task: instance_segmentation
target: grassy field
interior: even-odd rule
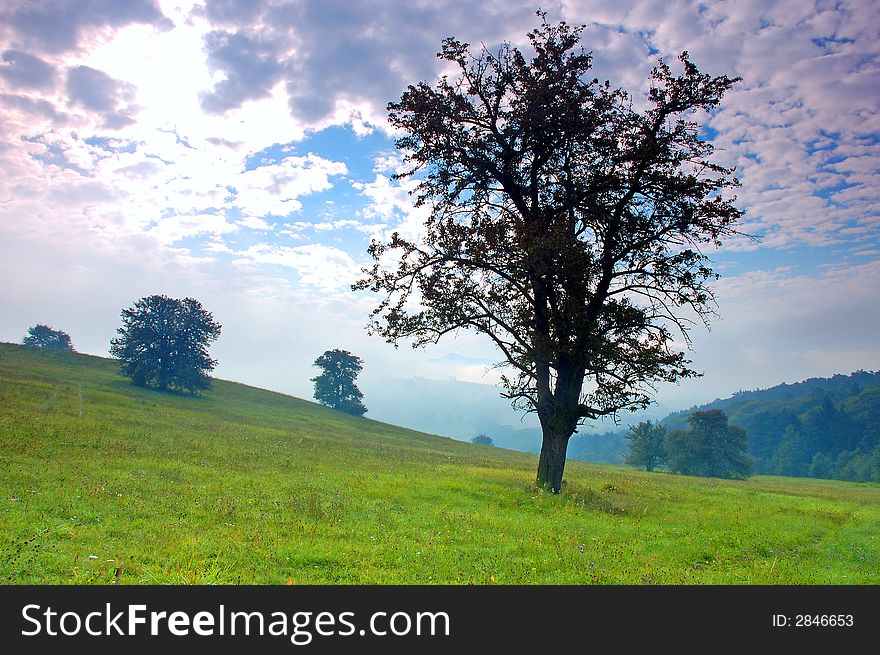
[[[309,402],[221,380],[201,399],[170,395],[132,387],[110,360],[0,344],[0,579],[3,583],[194,584],[220,583],[607,584],[880,584],[880,486],[763,476],[744,481],[723,481],[568,462],[564,493],[556,496],[534,490],[535,456],[459,442],[336,413]]]

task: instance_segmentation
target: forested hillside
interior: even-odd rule
[[[672,414],[661,422],[669,429],[684,429],[688,415],[697,410],[720,409],[726,413],[731,423],[747,430],[749,442],[749,450],[754,459],[757,473],[830,478],[858,481],[880,481],[880,372],[859,371],[848,375],[836,375],[830,378],[814,378],[794,384],[784,384],[763,390],[739,392],[731,397]]]

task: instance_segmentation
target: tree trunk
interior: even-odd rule
[[[572,432],[568,432],[545,428],[543,430],[543,441],[539,460],[537,476],[537,485],[542,488],[556,493],[560,492],[565,464],[568,443]]]

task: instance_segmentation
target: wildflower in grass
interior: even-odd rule
[[[583,554],[585,551],[584,545],[579,543],[577,547],[581,554]]]
[[[590,561],[589,565],[590,566],[588,567],[592,569],[595,565],[596,563],[594,561]]]
[[[701,566],[702,565],[698,562],[699,563],[695,563],[693,567],[695,570],[700,568]]]

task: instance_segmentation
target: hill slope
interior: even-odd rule
[[[132,387],[107,359],[0,344],[0,581],[7,583],[426,583],[753,583],[879,583],[880,486],[762,478],[741,482],[706,480],[570,462],[563,495],[555,496],[534,491],[535,457],[436,437],[336,413],[309,402],[220,380],[202,399],[169,395]]]

